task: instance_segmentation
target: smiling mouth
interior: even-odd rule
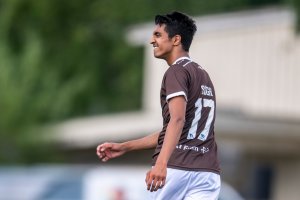
[[[153,49],[158,49],[158,46],[157,45],[153,45]]]

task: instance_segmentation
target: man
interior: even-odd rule
[[[190,200],[194,199],[209,200],[217,199],[220,191],[220,174],[219,164],[217,156],[217,146],[215,141],[214,130],[216,103],[214,87],[206,71],[200,66],[189,58],[189,49],[195,32],[197,28],[193,20],[186,15],[178,12],[164,15],[156,15],[155,20],[156,26],[150,42],[154,48],[154,57],[165,60],[169,66],[162,80],[161,95],[160,93],[163,119],[163,126],[162,130],[140,139],[128,141],[123,143],[106,143],[102,144],[97,147],[97,154],[104,162],[121,155],[129,151],[156,147],[153,157],[153,166],[146,176],[147,189],[151,191],[152,199],[161,200]]]

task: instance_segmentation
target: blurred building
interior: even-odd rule
[[[298,186],[300,182],[300,113],[300,78],[300,40],[295,31],[295,15],[291,10],[279,8],[268,9],[204,16],[196,18],[198,30],[191,48],[190,54],[192,58],[208,71],[215,85],[217,97],[217,108],[216,131],[223,171],[223,178],[250,199],[269,199],[280,200],[285,199],[294,200],[299,199],[300,193]],[[98,143],[105,141],[120,141],[140,137],[160,129],[162,124],[160,111],[159,98],[160,85],[163,74],[167,67],[166,63],[153,57],[153,47],[148,44],[154,27],[153,22],[134,26],[128,32],[127,39],[133,45],[145,45],[143,109],[141,111],[88,118],[71,120],[58,125],[56,129],[56,138],[58,142],[72,149],[82,150],[96,147]],[[132,160],[145,156],[141,152],[140,156],[132,155]]]

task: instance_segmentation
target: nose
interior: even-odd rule
[[[153,35],[150,39],[150,44],[154,44],[155,42]]]

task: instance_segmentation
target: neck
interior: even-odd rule
[[[189,56],[188,52],[183,52],[176,54],[172,56],[168,59],[166,59],[167,64],[170,66],[179,58],[184,57],[189,57]]]

